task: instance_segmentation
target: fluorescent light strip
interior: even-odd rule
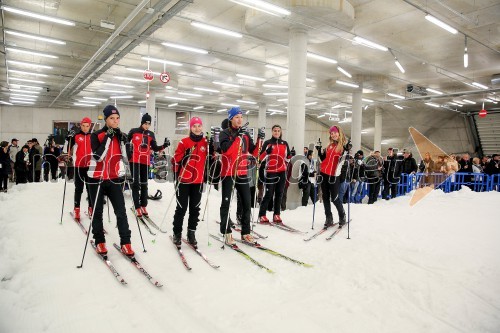
[[[236,74],[236,76],[241,78],[257,81],[265,82],[266,80],[266,79],[259,77],[252,76],[243,74],[238,74],[240,73]]]
[[[336,80],[336,83],[342,85],[351,87],[355,88],[359,88],[359,85],[343,81],[339,80]]]
[[[37,91],[24,90],[18,89],[9,89],[10,92],[24,93],[33,94],[38,94],[41,92]]]
[[[148,81],[144,79],[142,79],[131,78],[119,76],[115,76],[114,78],[120,80],[130,81],[144,83]]]
[[[468,55],[467,48],[465,48],[464,55],[464,68],[468,68]]]
[[[11,101],[15,104],[28,104],[33,105],[36,103],[28,101],[14,100],[16,101]]]
[[[27,66],[35,68],[51,69],[54,67],[50,66],[37,64],[33,63],[23,62],[21,61],[7,60],[7,62],[16,65]]]
[[[254,105],[258,103],[257,102],[244,100],[237,100],[237,102],[246,104],[250,104]]]
[[[104,98],[88,97],[81,97],[84,99],[91,100],[102,101],[106,101],[108,100]]]
[[[306,106],[316,105],[318,102],[316,101],[315,102],[311,102],[305,103],[305,107]]]
[[[425,104],[433,107],[440,107],[440,105],[435,103],[430,102],[426,102]]]
[[[29,79],[25,79],[19,78],[10,77],[9,80],[25,82],[36,83],[41,84],[45,84],[45,82],[43,81]]]
[[[92,107],[96,107],[97,106],[92,104],[78,103],[73,103],[73,105],[78,106]]]
[[[311,83],[315,82],[315,80],[308,78],[306,78],[306,82],[310,82]]]
[[[369,132],[364,130],[363,130],[362,129],[361,134],[366,134]]]
[[[102,104],[102,102],[101,101],[97,101],[83,100],[76,100],[81,103],[85,103],[97,105]]]
[[[275,109],[268,109],[267,111],[273,112],[276,113],[285,113],[286,111]]]
[[[118,87],[127,88],[131,88],[131,89],[135,87],[130,85],[125,85],[113,83],[104,82],[104,85],[114,86]]]
[[[265,93],[262,95],[267,96],[285,96],[289,94],[285,92],[271,92],[269,93]]]
[[[344,69],[342,67],[338,66],[337,69],[339,71],[345,75],[350,78],[352,78],[352,75]]]
[[[9,69],[8,71],[13,73],[25,75],[45,77],[49,77],[48,76],[47,74],[38,73],[34,72],[30,72],[15,70]]]
[[[23,50],[9,47],[4,48],[9,51],[19,53],[31,55],[44,57],[56,59],[60,57],[53,55],[45,53],[38,52],[32,51]]]
[[[64,25],[73,26],[75,26],[75,23],[71,21],[54,17],[49,16],[36,13],[23,10],[8,6],[1,6],[1,9],[12,13],[21,15],[35,18],[41,20],[47,21]]]
[[[429,88],[426,88],[426,91],[437,94],[442,95],[443,95],[443,92],[440,92],[440,91]]]
[[[188,98],[183,98],[171,96],[164,96],[165,99],[168,99],[182,101],[186,101],[187,99]]]
[[[203,106],[196,106],[198,107],[194,107],[193,110],[197,110],[202,109],[205,107]]]
[[[220,103],[220,105],[232,107],[239,107],[239,105],[228,103]]]
[[[395,63],[396,65],[400,71],[401,72],[404,74],[405,72],[405,70],[397,59],[396,58]]]
[[[198,97],[202,97],[202,95],[200,94],[191,93],[187,92],[178,92],[179,95],[187,96]]]
[[[55,44],[64,45],[66,44],[66,42],[59,40],[54,39],[41,36],[23,33],[10,30],[5,30],[5,33],[16,36],[31,39],[42,41]]]
[[[126,93],[125,91],[121,90],[111,90],[105,89],[101,89],[97,91],[101,92],[112,93],[121,94]]]
[[[132,68],[127,67],[126,70],[132,71],[134,72],[138,72],[143,74],[145,70],[144,69],[140,69]],[[151,72],[155,75],[161,75],[161,73],[159,72],[153,72],[155,71]]]
[[[146,104],[147,101],[146,100],[142,100],[137,102],[139,104]]]
[[[287,16],[291,14],[291,12],[283,8],[261,0],[230,0],[231,2],[245,6],[265,13],[276,16]]]
[[[163,42],[162,45],[169,47],[183,50],[196,53],[203,54],[208,54],[208,51],[207,51],[203,49],[191,47],[173,43],[167,42]]]
[[[472,82],[472,86],[473,85],[479,88],[484,89],[489,89],[489,87],[477,82]]]
[[[270,84],[263,84],[262,87],[269,88],[284,89],[288,89],[288,86],[284,85]]]
[[[25,97],[27,97],[31,99],[35,99],[39,97],[39,96],[28,95],[17,93],[11,93],[10,96]]]
[[[41,87],[28,85],[16,84],[11,84],[9,85],[15,88],[25,88],[35,90],[42,90],[45,88]]]
[[[463,99],[463,102],[470,104],[476,104],[476,102],[466,99]]]
[[[250,110],[247,110],[245,113],[246,115],[250,113]]]
[[[231,87],[239,88],[240,86],[240,85],[228,83],[218,81],[214,81],[211,83],[224,86]]]
[[[173,107],[178,105],[178,103],[171,103],[173,104],[169,104],[168,107]]]
[[[395,107],[399,109],[403,109],[404,108],[398,105],[394,105]]]
[[[243,36],[242,34],[232,31],[206,24],[192,21],[190,25],[206,30],[229,36],[238,38],[242,38]]]
[[[288,102],[288,98],[280,98],[282,99],[277,99],[278,102]],[[277,105],[279,105],[278,103]]]
[[[130,99],[134,97],[135,96],[129,95],[121,95],[119,96],[110,96],[110,99]]]
[[[148,57],[144,56],[140,58],[143,60],[160,63],[175,66],[183,66],[183,64],[181,63],[172,61],[164,60],[156,58]]]
[[[323,115],[318,115],[317,118],[321,118],[325,117],[324,113]]]
[[[221,113],[219,112],[225,112],[228,110],[226,109],[220,109],[215,112]]]
[[[276,70],[286,72],[288,72],[288,68],[280,66],[270,64],[266,64],[265,67]]]
[[[200,87],[194,87],[193,89],[195,90],[209,92],[217,93],[221,92],[219,90],[206,88]]]
[[[400,99],[405,99],[405,98],[404,96],[392,93],[388,93],[386,94],[392,97],[394,97]]]
[[[8,102],[2,101],[0,99],[0,103],[6,105],[13,105],[13,104]]]
[[[373,103],[374,101],[370,99],[362,98],[362,101]]]
[[[435,17],[428,14],[425,17],[425,19],[444,29],[453,34],[457,34],[458,32],[456,29],[445,23],[436,18]]]
[[[450,104],[455,105],[459,107],[462,107],[463,105],[464,104],[460,104],[455,102],[449,102]]]
[[[487,98],[485,98],[484,101],[496,104],[499,103],[497,101]]]
[[[388,48],[379,44],[375,43],[361,37],[355,35],[354,40],[358,43],[368,47],[377,49],[383,51],[388,51]]]
[[[338,62],[334,59],[319,55],[313,53],[307,52],[307,56],[311,58],[319,60],[330,63],[335,64]]]
[[[35,100],[39,97],[37,96],[35,97],[27,97],[29,98],[23,97],[10,97],[10,100],[14,100],[29,101],[37,101]]]

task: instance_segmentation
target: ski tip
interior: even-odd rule
[[[303,263],[302,266],[309,268],[315,267],[314,266],[314,265]]]

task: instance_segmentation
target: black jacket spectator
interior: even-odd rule
[[[408,174],[412,173],[413,172],[417,172],[418,168],[417,164],[415,159],[410,155],[409,157],[403,159],[401,166],[401,173]]]

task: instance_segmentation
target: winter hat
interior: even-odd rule
[[[308,150],[307,152],[307,156],[312,156],[313,155],[313,151],[312,150]]]
[[[151,116],[147,113],[145,113],[142,117],[141,121],[141,125],[145,124],[146,123],[151,124],[151,120],[152,120]]]
[[[27,145],[23,145],[22,149],[27,148],[25,149],[29,149],[29,146]]]
[[[120,115],[118,109],[113,105],[107,105],[103,110],[103,112],[105,120],[111,115],[114,114]]]
[[[201,118],[197,117],[192,117],[194,118],[191,118],[189,125],[191,127],[195,125],[196,124],[202,125],[202,121]]]
[[[228,110],[228,120],[232,120],[234,116],[239,115],[237,114],[242,114],[240,107],[234,107]]]
[[[81,124],[86,123],[91,124],[92,121],[91,120],[89,117],[85,117],[81,120]]]
[[[334,125],[335,126],[330,127],[329,133],[330,131],[330,133],[335,132],[339,133],[338,127]]]
[[[363,156],[364,154],[362,150],[358,150],[356,154],[359,155]]]

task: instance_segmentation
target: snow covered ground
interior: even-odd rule
[[[142,253],[137,226],[129,213],[133,245],[138,259],[153,276],[165,285],[162,289],[155,288],[111,246],[119,240],[113,217],[111,224],[105,219],[105,226],[110,233],[107,239],[110,258],[127,282],[126,286],[120,285],[92,250],[87,253],[83,270],[75,267],[80,264],[85,238],[68,213],[71,208],[73,185],[69,184],[63,225],[59,224],[63,183],[44,183],[14,186],[8,194],[0,194],[0,333],[43,332],[238,332],[500,332],[500,192],[474,193],[467,189],[449,194],[436,191],[412,208],[408,205],[410,196],[379,202],[374,205],[352,205],[351,239],[346,239],[347,229],[327,243],[324,235],[305,243],[302,235],[292,234],[266,226],[257,226],[255,230],[270,237],[261,244],[297,259],[313,264],[314,268],[305,268],[255,249],[241,245],[246,252],[277,273],[269,274],[213,240],[208,245],[207,229],[216,234],[220,195],[213,190],[210,200],[210,222],[200,222],[198,234],[200,248],[214,262],[222,266],[219,270],[213,269],[186,246],[184,250],[193,271],[186,271],[169,239],[174,206],[168,214],[164,226],[169,232],[155,237],[142,230],[148,253]],[[171,195],[173,185],[152,183],[149,191],[163,190],[163,200],[150,202],[150,215],[160,224]],[[281,214],[286,223],[310,233],[312,205]],[[318,209],[316,231],[324,221],[322,206]],[[127,207],[132,201],[126,196]]]

